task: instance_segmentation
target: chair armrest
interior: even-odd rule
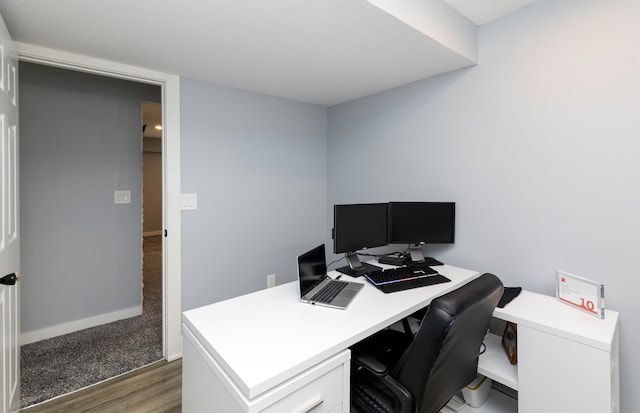
[[[413,399],[411,393],[405,387],[392,377],[386,374],[382,379],[386,386],[392,391],[396,398],[400,401],[401,407],[398,413],[410,413],[413,407]]]
[[[388,374],[387,369],[385,365],[373,357],[366,353],[352,349],[352,361],[358,365],[366,369],[371,373],[377,376],[381,377]]]
[[[401,407],[398,413],[411,413],[413,406],[413,398],[408,389],[388,374],[387,367],[382,363],[368,354],[356,349],[352,349],[351,360],[358,367],[362,367],[361,371],[366,371],[371,378],[385,386],[388,390],[392,392],[396,399],[400,401]]]

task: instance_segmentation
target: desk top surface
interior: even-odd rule
[[[614,344],[614,336],[618,323],[618,312],[606,309],[604,319],[597,318],[561,302],[554,297],[539,294],[524,290],[514,300],[503,308],[496,308],[493,316],[522,325],[607,351],[611,351]]]
[[[304,371],[376,332],[396,322],[429,304],[431,300],[464,284],[478,276],[478,272],[446,265],[435,267],[439,272],[449,278],[451,282],[386,294],[378,290],[363,278],[353,279],[345,275],[342,279],[360,282],[365,285],[346,310],[342,310],[312,305],[299,302],[297,281],[194,309],[183,313],[183,328],[188,328],[208,353],[222,368],[247,399],[251,399]],[[338,274],[334,272],[330,273],[333,278]]]

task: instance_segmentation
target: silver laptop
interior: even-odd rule
[[[323,244],[297,257],[297,261],[299,288],[299,295],[300,301],[307,303],[335,308],[345,309],[359,291],[363,288],[363,284],[354,282],[333,280],[326,273],[326,266],[325,245]]]

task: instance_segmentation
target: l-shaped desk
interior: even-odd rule
[[[478,272],[445,265],[436,267],[439,272],[449,278],[452,282],[386,294],[381,292],[361,278],[352,280],[366,284],[346,310],[341,310],[299,303],[296,282],[285,284],[188,311],[183,314],[183,409],[184,413],[205,412],[322,413],[349,413],[350,346],[430,304],[431,300],[460,286],[479,276]],[[578,361],[586,365],[578,371],[590,371],[588,379],[597,389],[592,395],[584,395],[580,389],[578,393],[588,406],[609,404],[618,405],[617,382],[617,313],[608,311],[605,320],[599,320],[558,303],[553,298],[525,292],[523,297],[537,302],[516,306],[517,315],[509,314],[508,307],[495,311],[497,317],[526,324],[531,319],[532,332],[540,331],[539,321],[522,316],[541,300],[562,313],[567,312],[571,323],[579,322],[581,331],[565,334],[569,343],[563,350],[576,355],[576,340],[583,347],[598,350],[598,366],[593,367],[592,352],[581,352]],[[519,380],[520,371],[509,366],[505,356],[503,361],[481,360],[481,372],[517,390]],[[486,410],[493,412],[518,412],[550,411],[510,400],[501,399],[496,402],[502,410]],[[500,360],[494,338],[488,355]],[[606,367],[609,385],[604,388],[600,370]],[[538,354],[533,349],[526,358],[547,358],[549,354]],[[536,394],[536,383],[527,383],[532,391],[527,393],[527,400]],[[534,347],[540,339],[535,333],[528,339]],[[543,333],[554,335],[553,329],[564,329],[555,324]],[[590,407],[586,410],[569,410],[602,413]],[[595,333],[589,332],[592,325],[598,327]],[[585,330],[589,337],[581,342]],[[526,360],[530,364],[537,364],[538,360]],[[550,400],[548,392],[542,399]],[[566,370],[566,365],[556,368]],[[566,386],[562,393],[567,396]]]

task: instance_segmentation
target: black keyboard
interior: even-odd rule
[[[408,266],[382,270],[372,271],[366,274],[365,277],[376,286],[407,281],[420,278],[424,278],[438,275],[438,272],[433,269],[426,264],[422,263],[415,263]]]
[[[405,281],[399,282],[380,285],[377,285],[376,288],[385,293],[390,293],[433,285],[443,283],[450,282],[451,280],[440,274],[427,277],[411,279]]]
[[[324,303],[329,303],[347,286],[347,282],[332,280],[325,286],[319,291],[311,297],[311,300]]]

